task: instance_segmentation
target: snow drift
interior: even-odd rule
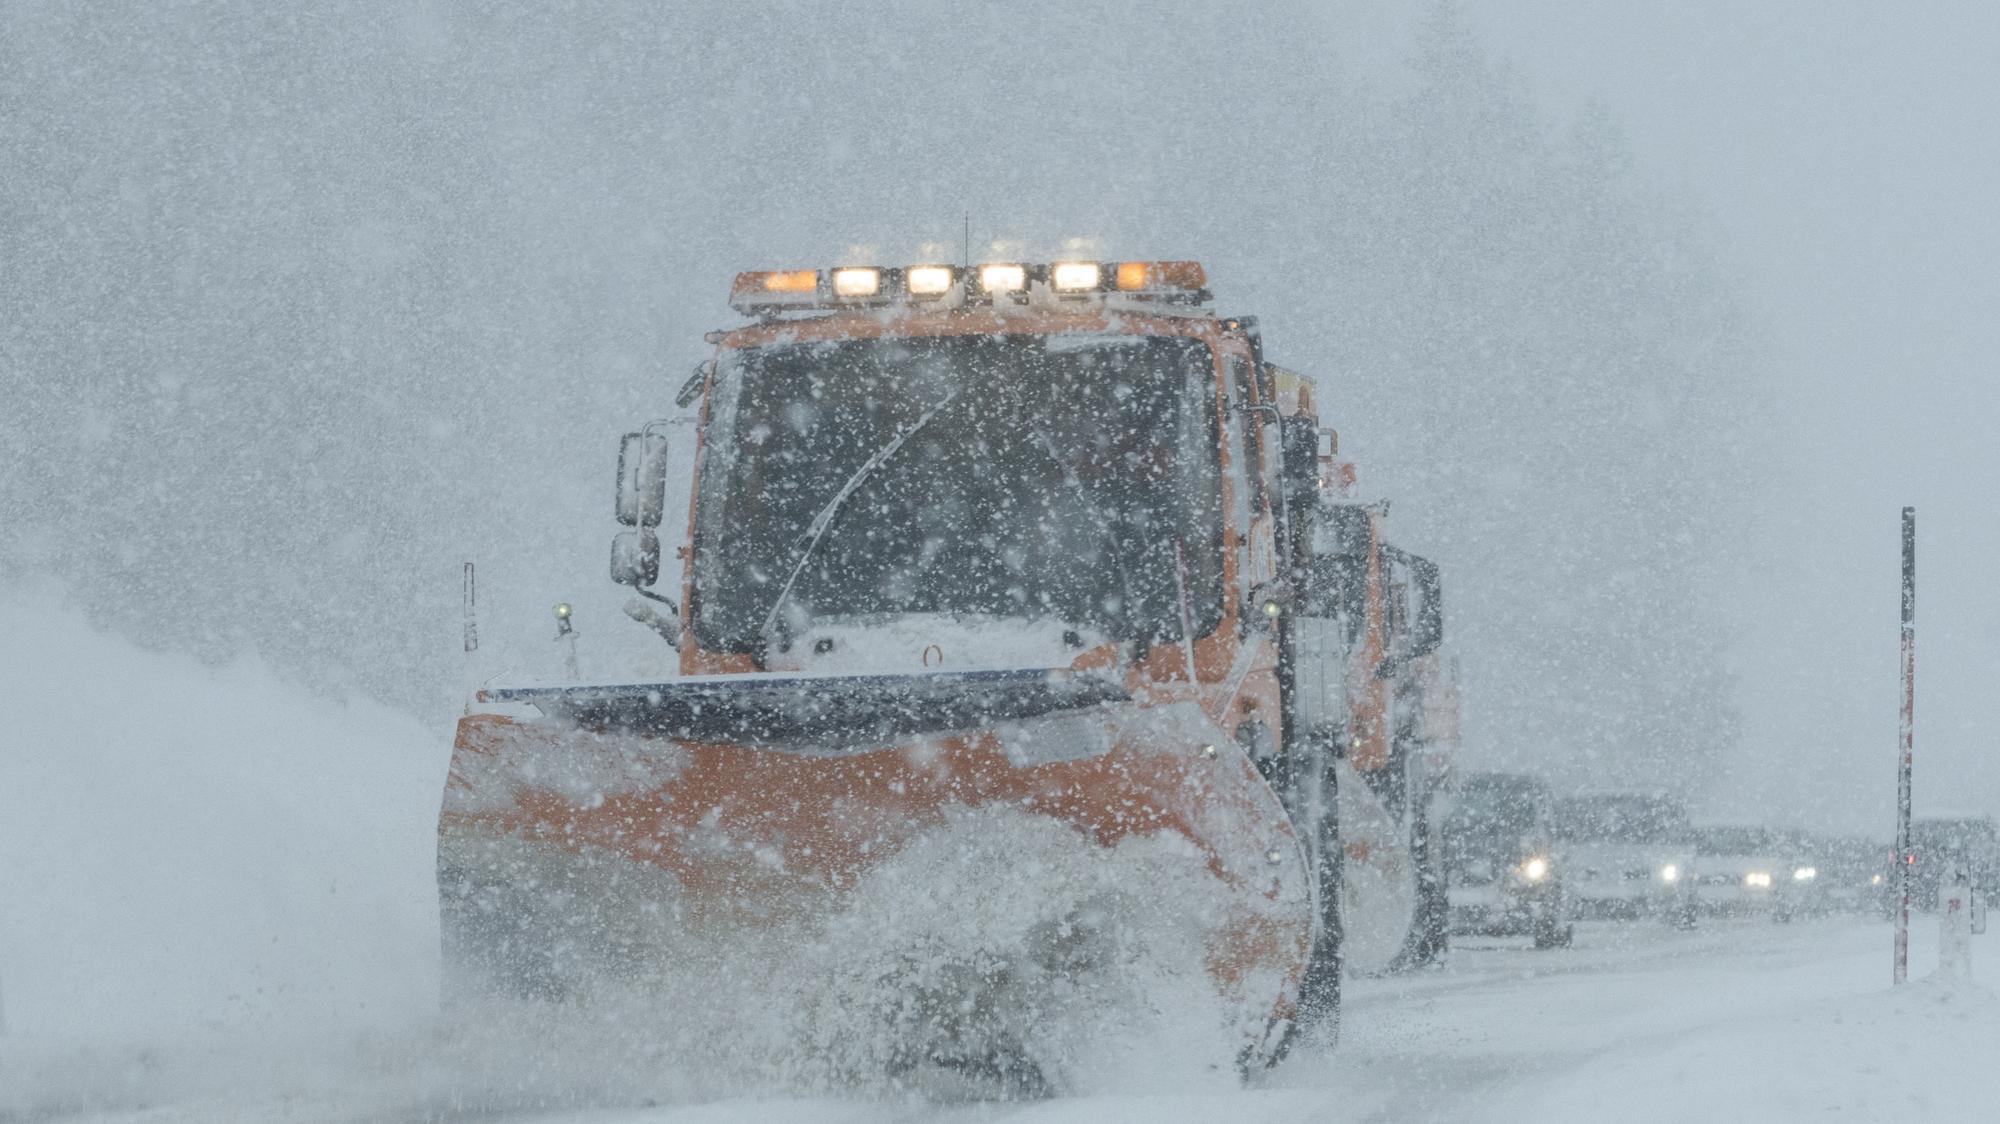
[[[217,670],[184,657],[148,653],[90,627],[52,588],[0,595],[0,667],[9,686],[0,703],[0,991],[8,1034],[32,1040],[114,1042],[271,1028],[343,1031],[427,1018],[435,1003],[437,922],[432,877],[435,815],[449,748],[446,737],[378,704],[325,698],[250,661]]]

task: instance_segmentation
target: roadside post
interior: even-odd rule
[[[1940,935],[1938,975],[1946,979],[1968,979],[1971,975],[1970,909],[1971,889],[1966,864],[1955,859],[1943,873],[1939,889]]]
[[[1915,508],[1902,508],[1901,666],[1902,694],[1899,728],[1899,753],[1896,840],[1896,891],[1897,901],[1894,941],[1893,982],[1898,985],[1907,982],[1911,868],[1914,858],[1911,848],[1912,765],[1913,749],[1915,563]]]
[[[463,689],[465,712],[470,715],[477,687],[477,679],[475,667],[479,643],[477,628],[476,605],[475,568],[473,561],[466,561],[463,566],[462,608],[463,620]]]

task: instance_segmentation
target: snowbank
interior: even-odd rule
[[[1936,962],[1936,917],[1913,923],[1910,985],[1890,986],[1890,926],[1846,917],[1779,926],[1763,921],[1705,923],[1697,932],[1678,932],[1659,924],[1583,923],[1574,949],[1537,953],[1522,941],[1464,941],[1437,973],[1351,982],[1343,1042],[1333,1058],[1303,1059],[1278,1075],[1280,1082],[1337,1090],[1342,1097],[1392,1106],[1385,1118],[1430,1121],[1985,1120],[2000,1101],[2000,1004],[1991,991],[2000,974],[2000,933],[1974,938],[1977,980],[1952,983],[1929,977]]]
[[[1507,1106],[1522,1119],[1561,1120],[1600,1118],[1608,1107],[1617,1118],[1630,1121],[1859,1119],[1864,1120],[1988,1120],[1996,1113],[1994,1063],[2000,1056],[2000,999],[1979,983],[1930,976],[1893,991],[1883,984],[1867,994],[1814,1000],[1777,996],[1762,1012],[1707,1019],[1700,1030],[1608,1052]],[[1867,965],[1878,980],[1886,961],[1878,942]],[[1839,990],[1840,984],[1830,980],[1823,990]]]
[[[0,994],[7,1032],[16,1042],[110,1045],[204,1034],[325,1033],[409,1023],[435,1009],[436,909],[432,881],[435,820],[450,736],[375,704],[325,699],[252,663],[214,670],[182,657],[147,653],[94,629],[45,588],[0,596],[0,939]]]

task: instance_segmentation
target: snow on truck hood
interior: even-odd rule
[[[587,726],[623,729],[683,738],[771,744],[827,739],[856,740],[971,729],[1130,700],[1122,685],[1123,658],[1103,634],[1052,618],[1033,620],[941,614],[908,614],[890,618],[821,618],[772,659],[770,671],[645,681],[525,684],[490,688],[480,695],[490,713],[518,713],[522,705]],[[1091,670],[1075,669],[1088,656]]]
[[[498,688],[484,692],[483,698],[499,704],[528,703],[544,713],[588,727],[619,729],[695,741],[725,741],[781,746],[878,743],[883,739],[973,729],[1129,701],[1130,696],[1110,677],[1064,669],[1029,669],[886,675],[819,675],[783,673],[705,676],[666,681]]]

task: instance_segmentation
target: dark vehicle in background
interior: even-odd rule
[[[1817,883],[1819,873],[1807,845],[1797,836],[1771,828],[1756,826],[1715,826],[1696,830],[1696,899],[1701,912],[1714,915],[1763,916],[1782,923],[1820,907]]]
[[[1547,783],[1530,775],[1474,772],[1460,780],[1444,822],[1443,841],[1452,933],[1474,935],[1527,935],[1542,949],[1568,946],[1573,930],[1568,921],[1563,871],[1556,852],[1552,821],[1554,799]]]
[[[1599,794],[1566,798],[1556,802],[1554,827],[1568,898],[1576,917],[1623,919],[1655,918],[1683,927],[1693,927],[1696,915],[1694,890],[1695,852],[1693,833],[1684,804],[1669,797],[1639,794]]]
[[[1874,914],[1885,918],[1891,916],[1893,905],[1894,848],[1890,843],[1865,838],[1842,836],[1813,840],[1810,862],[1817,870],[1815,881],[1820,904],[1829,911]]]
[[[2000,834],[1992,817],[1969,817],[1961,818],[1927,818],[1914,821],[1911,826],[1911,905],[1927,911],[1938,909],[1940,883],[1947,865],[1961,864],[1977,897],[1991,904],[2000,890]]]

